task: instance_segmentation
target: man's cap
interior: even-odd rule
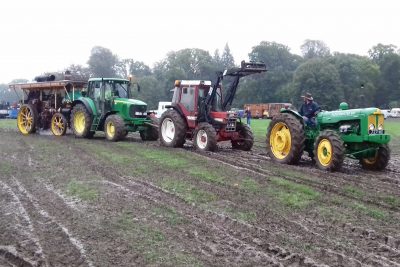
[[[307,92],[306,94],[301,96],[303,98],[307,99],[311,101],[313,101],[313,99],[312,94]]]

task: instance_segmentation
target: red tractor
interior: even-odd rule
[[[186,140],[192,140],[196,149],[203,151],[215,151],[217,147],[217,142],[224,141],[231,141],[232,149],[238,149],[247,151],[251,149],[253,145],[253,134],[249,126],[241,122],[241,118],[235,113],[226,111],[233,101],[240,78],[252,74],[266,72],[266,67],[264,63],[254,62],[249,63],[242,61],[240,68],[234,68],[217,73],[217,80],[213,85],[211,81],[193,80],[189,80],[175,81],[175,87],[171,105],[167,106],[168,110],[162,114],[159,124],[159,137],[162,145],[170,147],[182,147]],[[223,98],[221,82],[226,75],[234,78]]]

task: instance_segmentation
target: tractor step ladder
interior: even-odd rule
[[[91,131],[96,131],[98,127],[100,120],[100,116],[95,116],[93,120],[93,122],[91,126]]]

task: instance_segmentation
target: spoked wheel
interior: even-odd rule
[[[38,118],[38,115],[36,109],[33,105],[27,104],[21,107],[18,113],[17,118],[17,125],[19,130],[22,134],[27,135],[35,132]]]
[[[216,132],[213,126],[208,123],[200,123],[194,133],[194,145],[198,150],[205,151],[215,151],[217,148],[217,139]]]
[[[52,116],[51,123],[51,129],[52,133],[56,136],[61,136],[65,135],[67,128],[67,121],[65,117],[62,113],[57,112]]]

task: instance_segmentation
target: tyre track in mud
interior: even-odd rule
[[[15,199],[20,205],[20,209],[23,209],[23,216],[29,223],[29,231],[37,237],[30,239],[39,247],[34,251],[34,255],[38,255],[42,258],[25,266],[94,266],[92,262],[87,259],[85,250],[81,242],[73,236],[69,229],[59,222],[42,207],[36,197],[30,194],[22,184],[14,176],[9,184],[5,186]],[[20,261],[26,259],[20,258],[18,254],[13,257]],[[25,242],[18,239],[19,246]],[[12,254],[9,250],[8,252]]]
[[[181,241],[188,243],[188,239],[195,244],[187,248],[191,250],[195,253],[200,253],[203,255],[202,259],[212,265],[219,265],[222,263],[216,264],[215,259],[210,261],[209,256],[216,257],[225,264],[256,264],[282,266],[280,265],[307,266],[321,266],[311,259],[296,253],[292,253],[276,245],[261,240],[264,239],[271,239],[267,237],[274,234],[270,231],[239,221],[228,216],[209,211],[205,211],[195,207],[177,195],[145,181],[140,180],[121,174],[118,169],[110,166],[104,166],[90,158],[86,151],[78,147],[74,147],[80,157],[92,167],[92,170],[96,170],[104,177],[109,177],[102,182],[113,186],[126,193],[140,197],[161,207],[172,207],[183,216],[192,222],[195,227],[185,228],[180,229],[187,238]],[[178,240],[183,238],[177,236]]]
[[[210,229],[215,229],[224,233],[234,234],[234,238],[241,240],[250,244],[254,247],[265,250],[269,253],[274,253],[282,262],[282,254],[284,257],[285,265],[294,264],[300,266],[312,266],[316,263],[308,258],[295,253],[291,253],[275,244],[264,240],[275,240],[276,228],[268,229],[260,227],[239,221],[228,216],[209,211],[205,211],[193,208],[180,197],[175,194],[164,190],[150,183],[143,181],[137,181],[132,182],[132,177],[127,178],[118,173],[118,170],[108,167],[102,171],[110,174],[107,177],[114,177],[114,181],[109,181],[125,188],[131,188],[133,192],[148,192],[143,197],[155,203],[166,203],[179,211],[186,211],[182,214],[194,222],[193,218],[207,217],[199,224],[195,224],[199,229],[202,228],[206,231]],[[354,245],[346,254],[340,253],[327,249],[321,249],[318,255],[318,259],[330,265],[336,265],[344,262],[351,265],[358,266],[361,264],[370,264],[373,266],[383,266],[396,265],[396,263],[387,258],[377,255],[369,255],[370,259],[366,260],[369,252],[363,248],[359,249]],[[297,233],[304,232],[305,227],[300,223],[292,222],[286,218],[286,223],[294,225]],[[211,221],[218,222],[222,225],[216,229],[214,224],[204,226],[204,221]],[[335,241],[329,241],[327,246],[324,240],[325,246],[329,247],[329,244],[335,246]],[[320,235],[313,231],[307,230],[309,235]],[[94,163],[96,169],[102,168]],[[137,188],[139,184],[143,184],[142,188]],[[228,244],[236,244],[229,241]],[[325,235],[323,238],[329,240]],[[244,236],[239,233],[246,233]],[[290,233],[284,231],[286,235]],[[123,181],[123,185],[119,184]],[[231,259],[227,262],[233,261]],[[195,215],[192,214],[196,211]],[[237,244],[233,246],[237,247]]]
[[[316,258],[326,257],[328,254],[333,256],[337,255],[339,262],[348,257],[354,258],[360,260],[359,263],[384,266],[397,266],[400,262],[400,236],[394,237],[387,235],[379,235],[373,230],[363,228],[349,224],[337,227],[345,236],[349,236],[356,241],[361,240],[365,240],[367,249],[354,246],[350,249],[347,249],[347,255],[324,249],[321,250],[321,257]],[[216,153],[210,152],[202,152],[194,151],[199,155],[210,159],[219,161],[224,164],[260,175],[264,177],[276,176],[296,182],[305,184],[321,190],[335,193],[349,198],[360,199],[349,196],[337,190],[330,190],[325,184],[317,182],[315,183],[292,178],[285,175],[280,175],[273,171],[266,170],[261,168],[256,164],[249,164],[249,162],[238,161],[231,158],[237,158],[237,154],[248,153],[250,152],[231,151],[226,154],[220,154],[221,151]],[[287,219],[287,224],[297,224],[307,232],[313,235],[322,235],[325,240],[333,239],[332,245],[335,245],[335,238],[324,236],[324,231],[313,232],[301,224]],[[262,155],[252,154],[252,157],[257,160],[269,160],[266,156]],[[373,255],[374,259],[368,258],[371,251],[384,255],[385,256]],[[320,222],[311,221],[308,224],[312,226]],[[376,205],[378,204],[372,201],[364,201]],[[242,159],[245,157],[238,157]],[[382,205],[388,208],[386,205]],[[330,228],[330,226],[325,227]]]
[[[384,171],[380,173],[370,171],[358,170],[357,174],[352,173],[348,168],[348,163],[344,172],[324,172],[319,170],[303,161],[297,166],[274,163],[270,158],[261,153],[247,152],[228,149],[224,149],[217,152],[201,152],[193,150],[193,152],[198,154],[203,157],[221,161],[223,163],[257,174],[265,176],[272,176],[284,178],[291,181],[313,187],[323,191],[327,191],[347,198],[361,201],[370,204],[393,210],[399,213],[400,207],[394,207],[382,202],[378,202],[371,200],[357,197],[347,194],[340,190],[341,187],[350,185],[359,186],[363,189],[374,192],[389,193],[395,196],[400,196],[400,186],[397,182],[391,183],[385,180],[388,178],[383,178],[376,183],[376,178],[394,172],[392,171]],[[298,175],[294,178],[287,175],[283,174],[276,170],[269,170],[265,168],[269,166],[278,167],[304,173]],[[316,180],[307,179],[303,178],[304,174],[308,174],[309,177],[316,176]],[[368,175],[366,178],[362,175]]]

